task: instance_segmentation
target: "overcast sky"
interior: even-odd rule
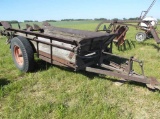
[[[110,19],[117,18],[121,18],[119,19],[127,18],[136,17],[140,16],[141,11],[147,10],[153,0],[0,0],[0,20],[16,20],[20,21],[27,20],[37,20],[41,21],[46,20],[51,20],[71,19],[69,18],[78,19],[85,19],[104,18]],[[149,13],[148,16],[152,16],[156,18],[160,18],[160,0],[157,0],[157,1]]]

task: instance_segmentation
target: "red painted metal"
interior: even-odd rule
[[[23,57],[22,52],[19,46],[15,45],[14,48],[14,53],[15,59],[18,65],[22,66],[24,62],[24,61]]]

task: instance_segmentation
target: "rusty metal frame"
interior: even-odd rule
[[[60,29],[65,32],[69,32],[81,34],[90,34],[89,36],[77,41],[65,39],[66,38],[61,38],[50,35],[45,34],[40,32],[40,33],[33,31],[40,30],[38,31],[43,30],[39,27],[37,25],[35,30],[32,26],[33,30],[28,24],[28,28],[24,29],[23,30],[19,29],[12,28],[10,24],[6,22],[2,22],[2,24],[5,29],[2,33],[4,35],[9,36],[10,40],[8,41],[11,42],[12,38],[20,35],[24,37],[29,40],[35,41],[37,45],[37,51],[36,51],[39,58],[50,63],[61,66],[68,67],[75,69],[76,71],[80,70],[84,70],[90,72],[112,76],[125,79],[126,80],[130,81],[134,81],[146,84],[148,87],[148,85],[153,89],[159,89],[160,83],[154,78],[149,78],[144,75],[143,64],[143,62],[135,59],[133,57],[129,58],[129,59],[112,54],[112,44],[113,40],[118,34],[116,33],[109,36],[110,37],[106,37],[107,35],[97,34],[92,34],[91,32],[85,31],[77,31],[79,30],[74,31],[70,29]],[[71,58],[74,53],[77,61],[74,63],[58,57],[53,55],[55,54],[52,51],[52,46],[55,47],[62,49],[67,50],[71,52],[69,58],[70,56]],[[39,43],[45,44],[50,46],[50,50],[51,50],[50,54],[44,52],[39,50]],[[69,48],[52,43],[52,40],[58,41],[74,45],[74,47],[73,48]],[[93,38],[101,38],[102,42],[101,40],[100,47],[97,49],[92,49],[92,46],[94,42]],[[138,62],[142,72],[142,74],[141,75],[136,73],[133,68],[133,62]],[[84,46],[90,47],[89,48],[87,52],[94,53],[94,54],[90,56],[86,56],[82,51]],[[46,42],[38,40],[38,37],[41,37],[50,39],[50,42]],[[114,61],[117,58],[119,62],[121,60],[119,59],[123,59],[127,62],[116,63],[118,62]],[[88,41],[89,38],[92,41],[88,44],[89,43],[83,43],[84,41]],[[45,23],[47,28],[51,27],[51,26]],[[106,38],[108,39],[103,39],[104,35]]]

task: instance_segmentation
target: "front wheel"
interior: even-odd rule
[[[24,72],[29,72],[33,70],[34,66],[34,53],[32,47],[30,43],[26,38],[19,36],[18,37],[14,37],[11,41],[11,47],[12,57],[15,64],[18,69]]]
[[[139,31],[136,35],[136,40],[139,42],[141,42],[145,40],[146,38],[146,33],[140,32]]]

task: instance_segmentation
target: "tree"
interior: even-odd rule
[[[105,18],[96,18],[93,20],[98,21],[108,20]]]
[[[55,20],[46,20],[46,22],[58,22]]]
[[[16,20],[12,20],[7,22],[11,23],[18,23],[18,21]]]
[[[34,22],[31,20],[24,20],[24,22]]]
[[[123,20],[128,20],[125,18],[123,18]]]

